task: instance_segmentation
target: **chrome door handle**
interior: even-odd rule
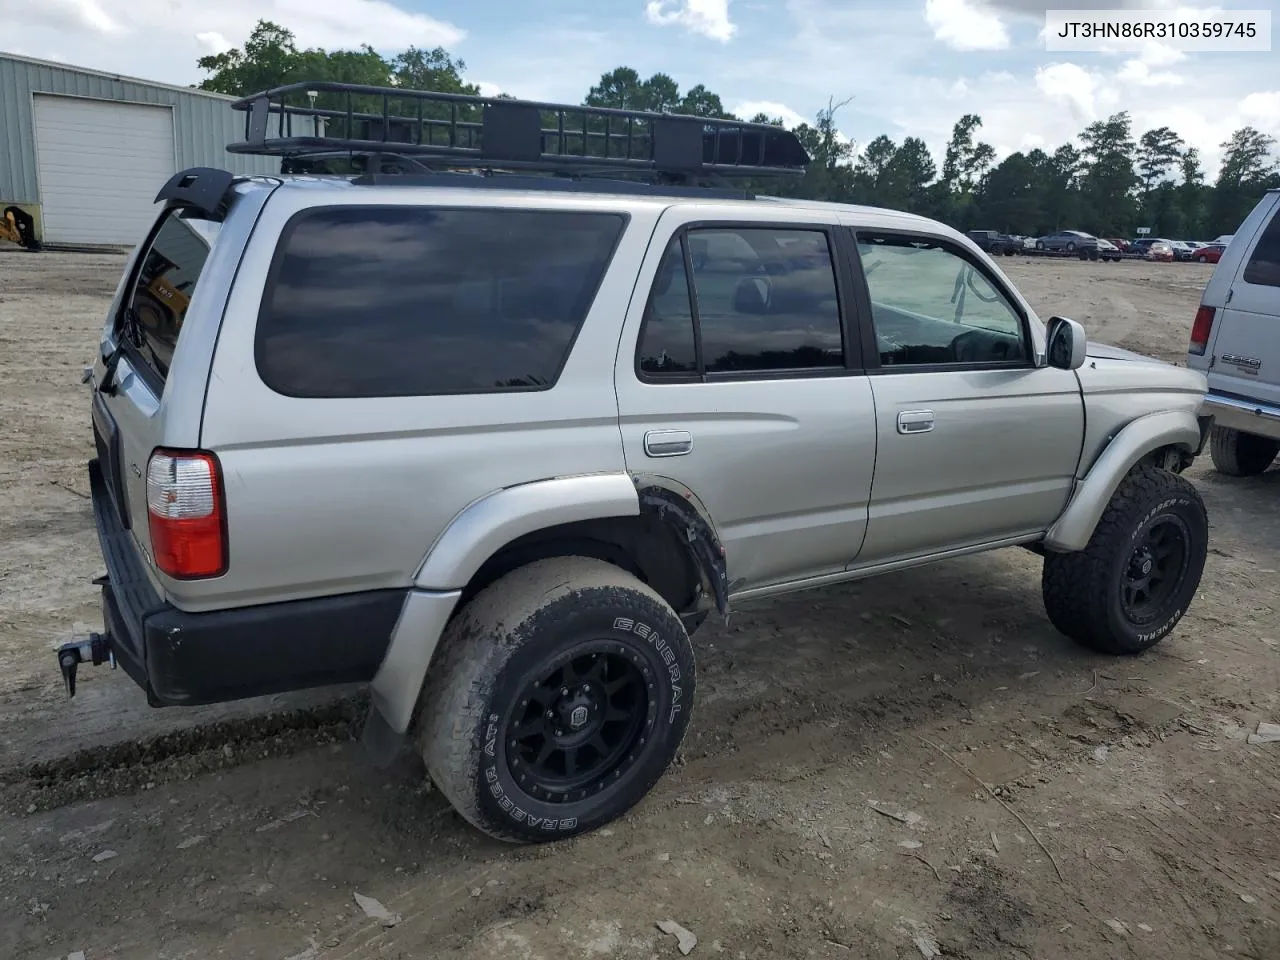
[[[689,431],[679,430],[656,430],[646,432],[644,436],[644,448],[647,455],[651,457],[668,457],[686,455],[693,450],[693,440],[692,435]]]
[[[907,410],[899,412],[897,419],[897,429],[900,434],[909,434],[929,432],[934,429],[934,413],[930,410]]]

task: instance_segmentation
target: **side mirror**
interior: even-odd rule
[[[1087,336],[1082,325],[1071,319],[1059,316],[1050,317],[1047,329],[1047,358],[1049,366],[1067,370],[1075,370],[1083,366],[1086,356]]]

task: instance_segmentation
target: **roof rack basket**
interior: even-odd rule
[[[811,159],[795,134],[779,126],[676,114],[548,103],[325,81],[278,86],[235,101],[231,107],[245,113],[244,140],[226,146],[231,153],[270,155],[293,159],[344,156],[367,158],[368,172],[379,172],[384,157],[406,162],[418,172],[449,170],[533,172],[565,177],[609,176],[671,184],[695,185],[739,178],[802,176]]]

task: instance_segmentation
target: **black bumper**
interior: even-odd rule
[[[406,596],[406,590],[383,590],[201,613],[179,611],[157,593],[147,575],[132,538],[119,519],[97,458],[88,463],[93,510],[107,576],[100,579],[104,625],[110,648],[121,668],[144,689],[152,706],[209,704],[334,684],[370,681],[381,663]]]

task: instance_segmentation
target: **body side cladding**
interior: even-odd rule
[[[1101,452],[1085,477],[1078,482],[1068,506],[1049,530],[1044,541],[1046,549],[1058,552],[1080,551],[1086,547],[1115,490],[1134,465],[1151,453],[1163,447],[1174,447],[1190,453],[1202,447],[1202,425],[1193,411],[1184,410],[1157,412],[1135,419],[1120,430]]]
[[[728,617],[728,577],[725,551],[706,509],[690,489],[669,478],[646,475],[633,476],[641,511],[655,516],[673,529],[679,540],[689,551],[698,569],[710,590],[717,609],[722,616]]]

